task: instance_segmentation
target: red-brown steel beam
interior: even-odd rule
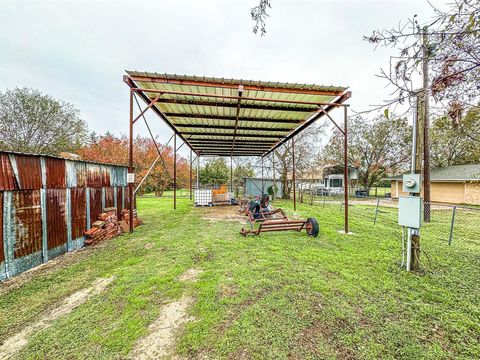
[[[237,100],[241,97],[237,96],[225,95],[204,93],[192,92],[187,92],[167,90],[162,90],[142,88],[137,87],[132,89],[135,91],[145,93],[159,93],[171,95],[189,96],[198,97],[203,97],[220,99]],[[330,106],[342,106],[342,104],[334,102],[305,101],[268,98],[246,97],[242,97],[243,100],[262,102],[268,102],[289,104],[308,105],[323,106],[321,105]]]
[[[296,211],[296,175],[295,156],[295,151],[294,140],[293,136],[291,140],[292,154],[292,163],[293,169],[292,173],[293,189],[293,195],[294,211]]]
[[[194,124],[178,124],[174,123],[174,125],[179,128],[208,129],[234,130],[236,128],[233,126],[220,125]],[[269,132],[280,132],[287,133],[294,129],[290,128],[270,128],[260,127],[242,126],[238,126],[237,129],[240,130],[266,131]]]
[[[174,210],[176,210],[176,197],[177,177],[176,179],[177,173],[177,162],[176,164],[177,158],[176,154],[177,156],[176,138],[176,134],[174,137],[174,146],[173,144],[174,152],[174,159],[173,163],[174,171],[174,180],[173,187],[174,197],[173,195],[174,201]]]
[[[189,195],[191,201],[192,199],[192,150],[190,150],[189,168]]]
[[[293,87],[271,86],[267,86],[248,84],[243,84],[242,82],[230,83],[219,82],[200,80],[189,80],[173,79],[165,77],[155,77],[135,75],[130,75],[130,78],[135,81],[142,82],[146,82],[183,85],[196,86],[221,88],[238,89],[238,86],[243,86],[245,90],[249,90],[271,92],[282,92],[299,94],[318,95],[337,96],[341,94],[342,90],[327,90],[309,89],[307,88],[301,89]]]
[[[258,104],[244,104],[241,108],[247,109],[268,110],[275,111],[298,112],[315,112],[319,107],[318,105],[308,106],[293,106],[271,105],[266,104],[262,105]],[[174,99],[170,99],[160,98],[156,103],[177,104],[184,105],[207,106],[235,108],[237,103],[229,102],[223,102],[200,100]]]
[[[349,216],[348,218],[349,213],[348,194],[348,131],[347,124],[348,120],[347,107],[345,107],[344,110],[344,205],[345,203],[344,212],[344,228],[345,234],[349,234]]]
[[[129,107],[130,111],[129,118],[129,170],[128,168],[129,173],[133,173],[133,133],[133,97],[134,95],[132,90],[130,90],[130,100]],[[133,220],[134,200],[133,188],[134,184],[131,182],[128,183],[130,201],[129,226],[129,232],[132,233],[133,231]]]
[[[186,135],[192,135],[189,139],[189,140],[198,139],[193,137],[194,135],[205,136],[214,136],[233,137],[235,140],[235,136],[241,137],[256,138],[270,138],[279,139],[284,137],[286,137],[282,135],[260,134],[246,134],[240,133],[236,134],[235,132],[231,133],[225,133],[205,132],[201,132],[183,131],[179,131],[179,134]]]

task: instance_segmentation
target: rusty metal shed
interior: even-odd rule
[[[201,156],[255,156],[263,158],[269,155],[274,156],[274,150],[290,141],[294,158],[294,137],[319,119],[325,116],[337,127],[344,136],[344,151],[346,168],[347,138],[347,105],[343,103],[351,97],[351,92],[347,91],[347,87],[259,81],[165,74],[146,72],[128,71],[123,79],[130,89],[130,173],[133,168],[133,129],[136,122],[143,118],[160,154],[160,150],[150,130],[144,114],[151,108],[170,128],[174,133],[173,138],[174,158],[178,149],[176,144],[177,136],[190,148],[190,169],[192,164],[192,152],[196,154],[197,159]],[[329,113],[336,108],[344,108],[344,122],[343,127],[336,123]],[[176,164],[174,160],[174,207],[176,207]],[[348,232],[348,206],[345,206],[345,232]],[[134,101],[138,103],[139,113],[134,116]],[[148,105],[142,109],[137,98],[141,99]],[[130,195],[133,199],[135,191],[130,182]],[[345,203],[348,204],[348,190],[345,189]],[[295,182],[295,166],[292,173]],[[294,208],[296,198],[294,190]]]

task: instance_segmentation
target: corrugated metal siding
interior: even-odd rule
[[[0,192],[0,263],[4,262],[5,258],[4,250],[4,246],[3,227],[3,212],[4,214],[3,206],[3,197],[4,193],[2,192]]]
[[[105,206],[106,208],[115,206],[115,199],[114,188],[112,187],[109,187],[105,188]]]
[[[39,157],[24,155],[15,154],[16,169],[19,181],[19,189],[41,189],[42,185],[41,166]]]
[[[91,188],[90,191],[90,224],[93,224],[98,218],[98,217],[102,212],[102,188]]]
[[[124,188],[124,209],[130,209],[130,201],[129,188],[130,187],[126,186]]]
[[[65,207],[66,203],[66,189],[47,189],[47,200],[46,204],[47,218],[47,242],[49,250],[67,243],[67,231]]]
[[[79,161],[75,162],[75,166],[77,179],[77,187],[86,187],[87,185],[87,166],[85,162],[77,162]]]
[[[26,190],[22,191],[17,191],[13,193],[14,214],[14,229],[15,233],[14,252],[14,257],[19,258],[41,250],[42,248],[42,226],[41,213],[40,190]]]
[[[70,188],[71,196],[71,212],[72,234],[72,239],[76,239],[82,236],[87,227],[86,220],[86,188]]]
[[[65,160],[63,159],[51,158],[47,157],[45,158],[46,170],[46,184],[48,189],[62,189],[66,188],[66,177]]]
[[[101,166],[97,164],[88,163],[86,164],[87,172],[87,186],[90,187],[99,188],[97,187],[102,187],[102,181]]]
[[[116,197],[117,215],[117,219],[121,220],[122,202],[122,189],[121,187],[117,187],[116,192]]]
[[[17,186],[13,170],[8,154],[0,153],[0,190],[16,190]]]
[[[109,166],[101,166],[102,178],[102,187],[110,187],[111,185],[111,167]]]

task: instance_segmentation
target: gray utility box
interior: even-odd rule
[[[421,227],[422,211],[422,199],[419,197],[410,196],[408,197],[399,197],[398,210],[398,224],[406,227],[418,229]]]
[[[421,183],[420,174],[404,174],[403,177],[403,192],[420,194],[421,190]]]

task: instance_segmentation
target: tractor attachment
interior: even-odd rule
[[[254,235],[258,235],[262,232],[285,231],[292,230],[300,232],[304,228],[309,236],[317,237],[319,232],[319,224],[315,218],[309,218],[306,220],[289,220],[282,208],[279,208],[274,210],[269,206],[268,195],[264,195],[260,198],[257,198],[248,202],[244,201],[241,206],[240,212],[244,213],[248,217],[247,224],[251,229],[242,228],[240,232],[241,235],[246,236],[250,234]],[[255,223],[260,223],[259,227],[255,230]]]

